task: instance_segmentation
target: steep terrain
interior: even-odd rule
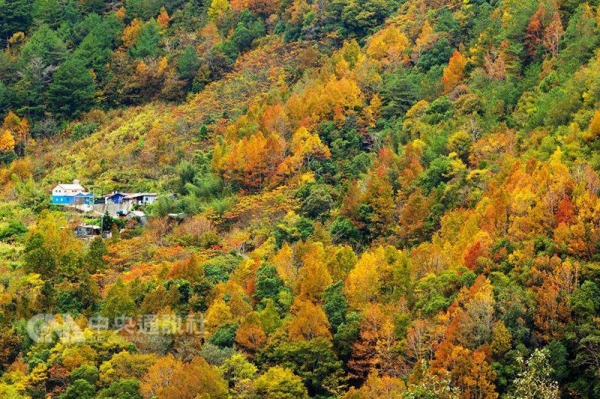
[[[544,398],[600,396],[600,157],[600,9],[597,2],[547,1],[245,0],[180,1],[150,0],[102,1],[0,0],[0,39],[6,48],[0,55],[0,182],[0,397],[122,398],[227,397],[270,398],[327,397]],[[98,218],[50,203],[53,186],[77,179],[96,195],[117,191],[158,193],[157,202],[139,208],[149,220]],[[80,240],[72,232],[81,223],[101,225],[107,238]]]

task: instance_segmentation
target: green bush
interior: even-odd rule
[[[85,137],[90,135],[95,132],[98,127],[98,124],[94,123],[83,124],[79,123],[74,126],[74,127],[72,131],[71,136],[74,140],[77,140]]]
[[[26,226],[22,223],[18,221],[11,221],[7,227],[0,231],[0,241],[13,241],[24,236],[24,235],[28,230]]]

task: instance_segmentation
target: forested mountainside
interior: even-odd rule
[[[557,0],[124,0],[0,0],[0,397],[5,398],[510,398],[600,398],[600,2]],[[146,195],[127,216],[108,213],[110,192],[129,200]],[[97,205],[57,206],[61,188],[89,197]]]

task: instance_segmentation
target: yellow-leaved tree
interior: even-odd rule
[[[227,392],[227,385],[216,368],[207,363],[202,357],[196,357],[189,363],[185,363],[169,355],[159,359],[149,368],[143,380],[140,388],[142,395],[146,398],[158,397],[161,398],[190,398],[199,397],[222,398],[228,397]]]
[[[300,127],[294,134],[290,144],[292,155],[284,160],[279,166],[277,172],[278,176],[285,176],[292,175],[305,165],[310,164],[312,160],[329,159],[331,155],[329,148],[321,142],[320,138],[317,134],[311,133],[304,127]]]
[[[312,243],[302,259],[304,265],[300,270],[298,280],[298,285],[297,290],[301,298],[317,303],[321,300],[321,295],[326,288],[332,283],[332,279],[328,271],[325,261],[325,251],[322,243]]]
[[[600,136],[600,111],[596,110],[598,111],[595,111],[588,128],[589,133],[584,135],[585,140],[591,140],[596,138]]]
[[[220,18],[226,11],[230,9],[230,3],[226,0],[212,0],[211,4],[207,12],[209,18],[213,22]]]
[[[13,136],[9,130],[4,130],[4,131],[0,136],[0,152],[6,152],[11,151],[13,150],[15,145],[15,141]]]
[[[376,60],[381,62],[385,65],[391,64],[394,65],[400,62],[403,63],[409,61],[409,58],[407,52],[410,46],[410,41],[396,26],[391,25],[373,35],[367,46],[366,51],[367,55]]]
[[[29,124],[25,118],[20,118],[11,111],[9,111],[3,122],[2,126],[0,129],[0,152],[5,152],[15,150],[20,155],[24,155],[24,149],[27,137],[29,133]]]
[[[381,285],[380,276],[380,265],[385,264],[385,256],[383,248],[380,247],[373,251],[365,252],[361,257],[354,268],[349,274],[345,282],[345,292],[349,304],[356,309],[361,309],[378,299]]]

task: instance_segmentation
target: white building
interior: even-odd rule
[[[124,199],[125,202],[128,202],[133,205],[145,205],[152,204],[156,201],[157,194],[153,193],[132,193],[127,195]]]
[[[61,183],[56,186],[52,191],[52,196],[73,196],[79,193],[85,192],[85,188],[81,185],[79,180],[74,180],[72,184],[67,184]]]
[[[52,203],[56,205],[88,205],[93,204],[93,194],[85,191],[84,187],[80,184],[79,180],[74,180],[72,184],[59,183],[52,191]]]

